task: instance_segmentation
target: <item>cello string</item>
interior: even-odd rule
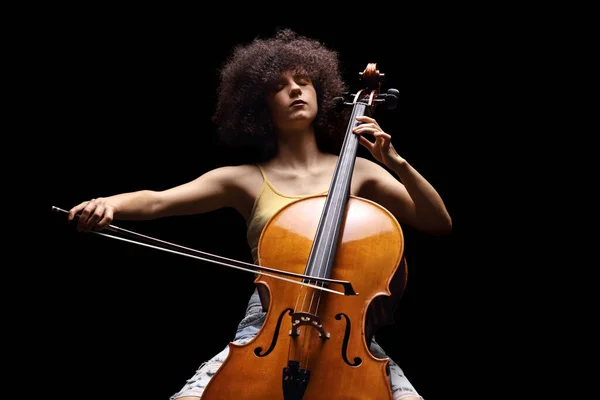
[[[355,99],[348,126],[342,147],[338,170],[347,174],[352,174],[351,164],[355,161],[355,156],[350,154],[355,152],[358,145],[359,137],[352,134],[352,121],[356,121],[358,115],[365,115],[366,108],[371,105],[374,91],[367,95],[369,99],[368,105]],[[331,225],[332,222],[340,220],[347,207],[347,194],[341,193],[342,188],[332,183],[327,196],[338,196],[338,199],[346,199],[343,206],[331,207],[333,216],[327,220],[328,224],[321,229],[328,230],[327,233],[330,237],[335,230]],[[303,302],[303,309],[308,301],[308,312],[318,318],[320,306],[323,299],[323,291],[316,292],[312,291],[309,297],[306,290]],[[301,348],[303,362],[300,363],[307,369],[309,369],[309,355],[311,354],[312,334],[318,334],[318,331],[308,331],[307,326],[302,326],[304,336]],[[322,277],[330,273],[324,269],[334,263],[325,262],[321,262],[319,266],[316,275]],[[330,250],[326,255],[328,259],[335,256],[335,252]],[[317,282],[317,285],[324,287],[325,282]],[[366,107],[356,107],[357,103]],[[357,93],[357,98],[362,91]]]

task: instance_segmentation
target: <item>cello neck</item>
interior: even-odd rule
[[[352,178],[359,141],[359,135],[352,133],[353,128],[358,124],[356,117],[369,114],[371,109],[366,103],[354,103],[349,122],[330,186],[316,233],[312,248],[307,262],[306,275],[326,278],[330,278],[342,224],[345,214],[346,205],[349,197]]]
[[[369,63],[364,71],[360,73],[361,79],[366,85],[355,94],[351,103],[345,102],[343,96],[341,105],[352,104],[352,110],[344,138],[339,157],[325,202],[312,246],[305,271],[306,275],[322,278],[330,278],[338,245],[340,232],[345,215],[346,207],[350,193],[351,183],[360,136],[353,133],[353,129],[358,125],[357,117],[366,115],[371,116],[377,103],[386,102],[387,96],[379,97],[381,83],[385,77],[377,68],[376,63]],[[394,89],[390,96],[390,106],[395,106],[396,93]]]

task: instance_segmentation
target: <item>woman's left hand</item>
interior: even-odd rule
[[[365,116],[359,116],[355,118],[361,123],[359,125],[353,128],[353,132],[360,135],[360,143],[367,148],[377,161],[384,164],[388,167],[392,168],[393,165],[404,161],[396,151],[391,143],[391,136],[383,131],[375,119]],[[372,135],[375,139],[374,142],[369,141],[364,135],[366,134]]]

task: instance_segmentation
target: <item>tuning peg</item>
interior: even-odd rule
[[[397,106],[399,94],[399,90],[391,88],[386,91],[384,100],[386,109],[389,110],[395,109]]]

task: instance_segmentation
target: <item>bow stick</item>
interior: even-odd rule
[[[146,243],[98,231],[91,231],[92,233],[106,237],[131,243],[176,254],[233,268],[247,272],[256,273],[274,278],[324,291],[342,295],[357,295],[349,281],[337,280],[311,276],[275,269],[215,255],[179,245],[162,240],[121,228],[111,224],[104,229],[115,233],[140,239],[155,243],[155,244]],[[337,291],[323,286],[319,286],[303,281],[298,281],[266,273],[265,271],[291,277],[302,278],[309,281],[318,281],[324,284],[339,284],[344,288],[344,292]],[[52,211],[65,213],[68,214],[68,211],[52,205]],[[179,249],[180,251],[163,247],[164,245]]]

